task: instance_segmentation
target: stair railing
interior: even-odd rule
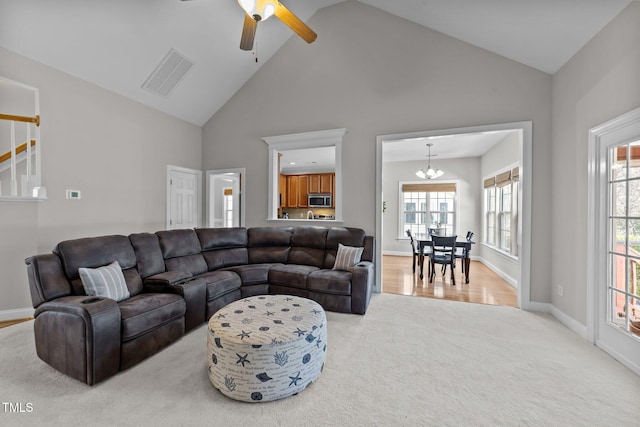
[[[0,113],[0,120],[10,121],[10,151],[0,155],[0,171],[2,171],[1,164],[10,160],[10,185],[8,197],[2,194],[2,188],[0,184],[0,199],[46,199],[46,191],[41,185],[41,148],[39,102],[39,90],[15,81],[0,77],[0,85],[5,84],[33,91],[35,99],[35,116],[26,116]],[[26,158],[26,175],[22,175],[21,192],[18,191],[17,167],[19,162],[17,155],[26,152],[25,160]],[[16,123],[25,123],[26,142],[20,145],[16,145]],[[32,138],[32,128],[35,129],[35,138]],[[35,168],[32,163],[33,156],[35,161]]]

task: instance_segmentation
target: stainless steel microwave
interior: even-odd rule
[[[332,207],[332,195],[329,193],[312,193],[308,195],[308,207]]]

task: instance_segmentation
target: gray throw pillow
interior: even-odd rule
[[[93,269],[89,268],[79,268],[79,273],[85,292],[89,296],[95,296],[104,297],[119,301],[129,298],[130,294],[121,268],[117,261],[105,266]]]
[[[364,248],[362,247],[355,247],[345,246],[339,243],[333,270],[350,271],[358,262],[359,264]]]

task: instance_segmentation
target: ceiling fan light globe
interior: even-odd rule
[[[239,5],[240,5],[245,12],[251,16],[253,16],[256,12],[256,1],[254,0],[238,0]]]
[[[263,21],[267,19],[275,13],[276,8],[278,4],[277,0],[238,0],[239,5],[244,9],[247,14],[252,17],[258,21]]]
[[[276,8],[277,2],[275,1],[266,1],[264,5],[264,7],[261,14],[262,20],[266,20],[267,19],[274,14]]]
[[[416,175],[420,178],[425,179],[427,176],[424,171],[425,170],[420,170],[416,172]]]

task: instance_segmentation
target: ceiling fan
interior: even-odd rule
[[[311,43],[316,40],[317,34],[312,30],[301,20],[281,3],[277,0],[237,0],[240,5],[245,12],[244,22],[240,45],[241,49],[247,51],[252,50],[253,46],[258,22],[263,21],[274,15],[279,19],[293,31],[308,43]]]

